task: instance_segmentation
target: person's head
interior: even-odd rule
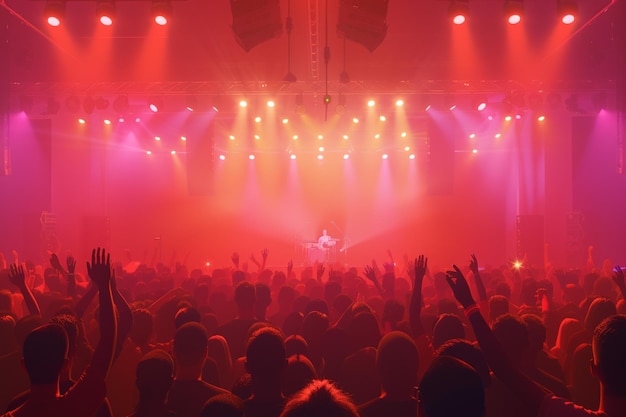
[[[511,360],[517,363],[521,363],[523,359],[528,359],[527,355],[529,347],[529,337],[527,325],[518,318],[510,314],[506,314],[498,318],[493,324],[492,329],[494,333],[509,356]]]
[[[247,281],[243,281],[238,284],[235,290],[234,300],[237,306],[240,310],[252,310],[256,301],[256,297],[255,286]]]
[[[306,340],[301,335],[297,335],[293,334],[285,338],[286,357],[289,357],[293,355],[308,355],[308,344]]]
[[[592,342],[593,358],[592,371],[599,379],[607,395],[626,399],[626,355],[623,354],[626,352],[626,315],[615,315],[605,319],[595,328]]]
[[[293,355],[288,358],[282,381],[282,391],[285,396],[289,397],[296,393],[309,384],[312,380],[317,378],[317,373],[315,367],[307,357],[303,355],[297,354],[298,355]]]
[[[398,331],[392,331],[384,336],[379,343],[376,356],[376,364],[383,390],[388,394],[395,395],[410,395],[417,382],[418,364],[419,364],[417,348],[414,341],[405,333]]]
[[[136,385],[138,389],[140,398],[140,402],[151,401],[156,401],[163,402],[173,382],[173,375],[174,365],[171,356],[166,352],[160,349],[156,349],[145,354],[136,366]]]
[[[608,317],[616,314],[617,312],[615,305],[610,299],[604,298],[599,298],[594,299],[591,303],[585,317],[584,322],[585,327],[589,332],[593,332],[596,326],[603,320]]]
[[[67,362],[68,348],[68,340],[66,332],[62,326],[55,324],[46,324],[36,328],[29,334],[26,337],[23,344],[23,357],[24,365],[29,377],[31,385],[40,385],[55,384],[58,382],[59,374]]]
[[[215,416],[224,417],[243,417],[244,413],[244,401],[240,398],[230,393],[224,393],[212,397],[206,401],[200,414],[200,417],[211,417]]]
[[[488,302],[489,316],[489,321],[493,322],[500,316],[509,313],[509,300],[505,296],[501,295],[494,295],[489,298]]]
[[[296,292],[292,287],[288,286],[282,286],[279,291],[278,296],[278,304],[279,310],[285,312],[289,312],[293,311],[293,304],[296,297]]]
[[[432,342],[434,350],[438,348],[447,341],[453,339],[465,339],[465,330],[463,324],[459,318],[459,317],[453,314],[442,314],[437,320],[434,325]]]
[[[306,387],[300,391],[286,404],[280,417],[316,417],[320,416],[333,417],[359,417],[358,411],[348,396],[343,393],[328,380],[314,380]]]
[[[201,323],[201,315],[197,309],[193,307],[189,306],[185,306],[177,311],[175,315],[174,321],[176,329],[180,328],[183,324],[191,322]]]
[[[368,312],[360,312],[355,315],[349,324],[348,329],[348,334],[352,347],[353,351],[368,347],[377,347],[381,339],[381,331],[375,315]]]
[[[322,235],[325,236],[327,236],[328,233],[326,229],[323,229],[322,231]]]
[[[7,354],[16,350],[17,346],[15,335],[15,329],[16,323],[15,318],[9,314],[5,314],[0,316],[0,356]]]
[[[481,378],[473,368],[466,363],[454,357],[444,355],[435,358],[422,378],[419,388],[420,404],[424,417],[483,417],[485,413],[485,397],[483,384]]]
[[[50,319],[50,323],[59,325],[64,328],[68,339],[68,358],[72,358],[76,352],[77,344],[78,327],[78,323],[75,317],[66,313],[61,315],[54,316]]]
[[[532,352],[538,352],[543,350],[547,335],[547,330],[545,324],[541,318],[533,314],[525,314],[521,316],[521,320],[526,324],[528,330],[529,340],[529,346]]]
[[[142,308],[133,309],[133,321],[129,336],[132,341],[139,346],[145,346],[150,342],[153,332],[153,317],[149,310]]]
[[[250,373],[253,384],[259,383],[262,384],[268,381],[279,382],[287,361],[285,346],[283,337],[279,331],[271,327],[264,327],[254,332],[249,340],[246,351],[245,367],[246,371]]]
[[[454,339],[448,341],[439,348],[436,353],[436,356],[452,356],[470,365],[479,375],[483,383],[484,387],[489,387],[491,383],[490,369],[482,352],[479,348],[467,340],[461,339]]]
[[[173,344],[173,352],[177,366],[184,366],[186,367],[193,366],[201,367],[207,355],[207,346],[208,340],[206,331],[201,324],[195,322],[191,322],[182,325],[175,333]]]

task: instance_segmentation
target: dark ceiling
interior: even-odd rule
[[[377,91],[437,92],[460,91],[542,90],[547,89],[576,90],[613,89],[618,66],[615,22],[624,20],[611,0],[579,0],[580,13],[577,22],[565,32],[557,18],[557,0],[525,0],[524,24],[512,29],[503,20],[503,0],[469,0],[471,18],[464,28],[453,27],[448,16],[448,0],[389,0],[387,17],[388,31],[381,45],[372,52],[359,43],[344,39],[337,31],[339,0],[280,0],[282,33],[246,52],[236,41],[232,28],[231,2],[224,0],[173,0],[173,16],[167,28],[155,27],[150,18],[150,1],[117,0],[117,18],[113,27],[104,29],[95,21],[96,0],[68,0],[65,24],[60,28],[48,28],[43,19],[44,0],[0,0],[0,18],[7,28],[2,35],[9,40],[2,60],[6,62],[11,89],[16,92],[133,93],[211,93],[282,91],[325,91],[351,93]],[[293,18],[290,66],[298,82],[288,83],[282,80],[288,71],[288,41],[285,26],[288,4]],[[323,54],[326,44],[331,52],[327,68]],[[340,76],[345,70],[350,82],[341,82]],[[524,39],[526,50],[520,53],[520,39]],[[379,0],[360,0],[369,3]]]

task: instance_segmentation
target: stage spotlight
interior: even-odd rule
[[[129,108],[129,101],[128,96],[124,95],[123,95],[116,97],[116,98],[113,103],[113,109],[116,113],[121,114],[127,113]]]
[[[504,5],[504,9],[505,17],[510,25],[514,25],[520,23],[523,15],[523,9],[524,9],[522,0],[506,0]]]
[[[163,109],[163,100],[157,97],[153,97],[148,100],[148,106],[151,111],[155,113],[158,112]]]
[[[558,15],[562,23],[569,25],[574,22],[578,13],[578,5],[576,0],[557,0],[557,7]]]
[[[172,13],[172,8],[170,0],[154,0],[152,4],[152,16],[154,20],[158,25],[163,26],[167,24],[170,18]]]
[[[48,0],[45,6],[44,11],[44,16],[47,22],[50,26],[57,27],[61,24],[65,15],[66,4],[64,0],[60,1],[56,0]]]
[[[115,18],[116,10],[114,1],[110,0],[98,0],[97,7],[97,16],[100,23],[106,26],[111,26]]]
[[[488,102],[488,101],[487,97],[481,96],[474,100],[474,106],[478,111],[482,111],[486,109]]]
[[[449,14],[454,24],[459,25],[465,23],[469,15],[469,7],[468,0],[451,0],[449,7]]]
[[[186,99],[186,109],[191,112],[196,111],[198,107],[198,100],[197,96],[187,96]]]

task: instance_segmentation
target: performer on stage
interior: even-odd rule
[[[326,229],[325,228],[322,232],[322,236],[319,237],[318,242],[318,247],[321,249],[329,249],[335,246],[337,241],[337,240],[328,235],[328,233]]]

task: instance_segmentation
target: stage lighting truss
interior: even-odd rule
[[[504,4],[504,13],[508,23],[514,25],[520,23],[523,17],[524,11],[524,5],[523,0],[506,0]]]
[[[557,0],[557,10],[558,16],[562,23],[566,24],[570,24],[574,23],[578,13],[578,4],[576,0]]]
[[[60,26],[64,18],[65,14],[66,5],[65,0],[48,0],[45,5],[44,10],[44,17],[49,25],[55,27]]]
[[[469,16],[469,0],[451,0],[449,7],[449,15],[452,20],[454,24],[460,25],[466,22]]]

